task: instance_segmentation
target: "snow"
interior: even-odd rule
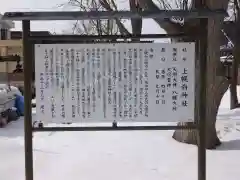
[[[75,180],[157,180],[197,180],[197,147],[176,142],[171,137],[173,131],[141,131],[137,132],[48,132],[34,133],[34,170],[35,180],[64,180],[68,179]],[[207,150],[207,178],[210,180],[238,180],[240,175],[240,120],[240,110],[229,111],[229,92],[227,92],[223,98],[219,110],[217,125],[218,133],[223,143],[217,150]],[[0,157],[1,161],[0,168],[1,180],[24,180],[24,147],[23,124],[23,118],[18,121],[13,122],[6,127],[0,130]]]

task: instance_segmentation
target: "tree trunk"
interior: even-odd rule
[[[234,44],[234,48],[233,55],[234,56],[232,64],[231,75],[230,95],[230,109],[234,109],[238,107],[239,107],[239,105],[237,93],[238,75],[238,71],[240,54],[239,50],[240,44],[238,38],[234,39],[233,40]],[[233,15],[235,15],[235,24],[236,26],[234,31],[234,35],[235,37],[238,37],[238,33],[240,29],[240,20],[239,18],[240,14],[240,10],[238,5],[238,1],[236,0],[234,0],[234,2],[236,9],[237,12]]]
[[[222,67],[220,60],[220,36],[219,38],[221,25],[222,20],[218,19],[214,19],[210,18],[208,22],[208,45],[207,72],[198,72],[199,68],[199,58],[197,58],[196,63],[196,85],[195,89],[196,95],[199,94],[199,88],[197,83],[199,78],[197,77],[203,73],[207,73],[207,76],[206,103],[206,149],[213,149],[217,146],[221,144],[221,143],[217,135],[215,124],[216,124],[216,118],[219,106],[222,98],[224,94],[228,88],[229,84],[228,80],[223,76],[219,76],[219,71]],[[197,130],[176,130],[173,135],[173,138],[178,141],[190,144],[198,144]],[[199,119],[199,107],[198,102],[200,97],[197,96],[195,105],[196,109],[195,123],[197,123],[196,120]],[[207,1],[213,4],[208,4],[210,8],[216,8],[216,1],[214,5],[214,0]],[[177,125],[189,124],[189,123],[180,123]]]
[[[208,47],[207,72],[200,72],[208,74],[207,85],[207,103],[206,107],[207,111],[206,113],[207,125],[206,130],[207,142],[206,147],[209,149],[213,148],[220,144],[220,140],[218,139],[215,127],[217,111],[222,98],[228,87],[228,81],[225,77],[221,76],[216,76],[219,74],[220,66],[222,67],[220,63],[220,33],[220,24],[223,20],[223,18],[219,19],[214,19],[210,18],[208,24]],[[190,21],[186,19],[183,26],[172,22],[168,19],[154,19],[156,23],[157,23],[168,33],[191,32],[197,32],[189,28],[194,26],[198,23],[197,19]],[[173,138],[180,142],[195,144],[198,142],[196,134],[196,130],[178,130],[173,134]],[[227,10],[229,0],[207,0],[207,7],[211,9],[223,8]],[[159,7],[154,4],[152,0],[139,0],[139,5],[145,10],[149,10],[158,11]],[[199,7],[200,0],[192,0],[192,9]],[[196,113],[196,117],[199,117],[198,103],[198,99],[196,99]],[[196,65],[196,71],[200,70],[199,69],[199,60],[197,60]],[[196,92],[198,94],[198,84],[196,83]],[[195,72],[197,76],[200,74],[199,72]],[[198,83],[198,78],[196,77],[196,81]],[[179,123],[180,126],[185,123]],[[199,27],[195,27],[196,31]],[[184,124],[189,124],[188,122]]]
[[[216,128],[215,129],[216,118],[219,106],[222,98],[224,94],[228,88],[228,84],[229,83],[224,80],[221,84],[213,86],[212,87],[207,89],[207,96],[211,97],[212,98],[207,98],[207,103],[206,110],[207,108],[206,115],[206,123],[207,121],[206,130],[206,138],[207,136],[206,143],[206,148],[209,149],[213,149],[219,145],[221,144],[221,143],[217,135]],[[187,143],[196,145],[198,142],[197,130],[185,129],[187,130],[176,130],[173,135],[173,138],[179,142]],[[194,124],[191,122],[187,122],[185,123],[178,123],[179,126]]]
[[[237,91],[237,87],[238,71],[238,63],[237,63],[235,58],[234,57],[232,64],[231,74],[230,78],[231,76],[230,92],[230,109],[234,109],[238,107],[238,102]]]

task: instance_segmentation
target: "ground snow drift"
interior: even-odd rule
[[[180,143],[173,140],[171,131],[142,131],[138,132],[72,132],[34,133],[34,166],[35,180],[64,180],[68,179],[75,180],[157,180],[197,180],[197,147]],[[207,152],[207,178],[210,180],[238,180],[240,176],[240,120],[240,110],[229,111],[229,95],[228,91],[223,98],[219,111],[217,124],[218,134],[223,143],[217,150],[212,150]],[[0,168],[1,180],[24,180],[24,148],[23,125],[23,119],[13,122],[5,128],[0,130],[0,157],[1,161]]]

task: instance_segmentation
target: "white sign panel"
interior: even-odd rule
[[[93,122],[97,121],[101,122],[110,121],[163,122],[193,121],[194,117],[195,77],[195,43],[178,43],[174,44],[164,43],[120,43],[118,44],[46,44],[35,45],[36,89],[37,118],[41,121],[58,123],[65,122]]]

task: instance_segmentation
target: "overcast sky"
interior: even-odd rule
[[[64,10],[62,9],[57,7],[57,5],[61,4],[67,1],[68,0],[4,0],[6,1],[1,0],[0,11],[3,15],[4,12],[11,11],[35,11],[39,10],[44,11],[49,11]],[[71,22],[65,21],[58,21],[52,22],[50,21],[46,22],[40,21],[42,22],[36,22],[32,23],[32,30],[48,30],[52,32],[55,32],[60,33],[63,31],[71,28]],[[152,20],[144,20],[143,25],[143,33],[164,33],[164,31]],[[121,2],[120,7],[125,9],[128,8],[128,4],[127,0],[118,0]],[[16,28],[13,30],[21,30],[21,23],[17,22],[16,21],[15,26]],[[127,27],[130,31],[131,26],[127,25]]]

